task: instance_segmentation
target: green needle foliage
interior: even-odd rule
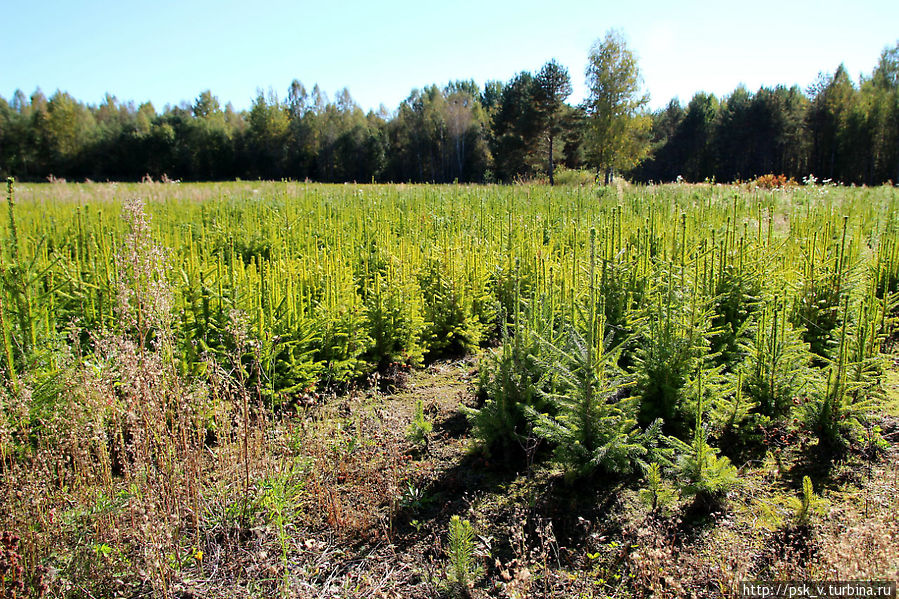
[[[708,431],[703,425],[702,379],[700,374],[697,378],[698,394],[699,400],[696,405],[694,430],[692,440],[688,443],[674,437],[668,437],[669,444],[677,455],[675,465],[683,494],[705,501],[715,500],[732,488],[737,482],[737,471],[727,457],[718,457],[718,450],[708,443]]]
[[[484,335],[484,327],[473,310],[474,298],[462,279],[451,276],[443,263],[437,260],[432,260],[425,266],[419,280],[423,295],[425,311],[425,337],[429,343],[431,356],[450,355],[461,355],[470,351],[477,347]]]
[[[409,277],[392,272],[385,277],[380,274],[376,274],[365,299],[366,317],[368,324],[368,335],[371,340],[367,358],[382,368],[394,363],[420,364],[423,357],[423,348],[422,337],[425,324],[423,317],[420,295],[416,284]]]
[[[839,328],[844,317],[849,316],[840,309],[844,296],[850,292],[854,283],[854,272],[850,265],[854,245],[848,237],[848,215],[842,219],[842,231],[837,237],[835,227],[826,227],[822,234],[825,243],[819,245],[817,231],[812,237],[810,247],[805,254],[806,262],[802,288],[796,299],[793,322],[804,330],[803,339],[817,357],[818,365],[834,356],[834,352],[839,349]],[[826,236],[831,236],[834,242],[827,244]]]
[[[425,416],[423,402],[417,399],[412,420],[406,431],[406,436],[410,443],[419,448],[427,447],[428,437],[433,430],[433,423],[428,420]]]
[[[210,360],[240,369],[242,381],[269,405],[289,407],[321,391],[353,384],[373,372],[479,351],[497,342],[501,346],[480,359],[481,407],[469,413],[481,447],[511,458],[537,436],[549,440],[567,473],[631,470],[652,453],[651,431],[657,426],[688,444],[695,434],[695,407],[702,402],[709,431],[755,442],[745,432],[769,420],[780,425],[798,416],[811,434],[838,448],[852,442],[882,392],[881,349],[892,342],[899,292],[896,190],[806,186],[774,192],[725,186],[602,187],[321,185],[289,183],[14,185],[10,180],[0,226],[0,327],[3,333],[2,368],[12,397],[25,381],[54,373],[62,344],[90,361],[96,336],[122,333],[150,350],[162,337],[180,376],[208,377]],[[130,198],[144,198],[145,221],[116,217]],[[152,256],[133,244],[135,225],[158,252]],[[231,330],[235,314],[245,323],[245,342],[238,348]],[[122,315],[120,297],[134,304]],[[153,290],[171,289],[164,298]]]
[[[621,348],[621,356],[618,364],[626,368],[632,366],[634,359],[634,334],[639,324],[640,313],[633,307],[639,304],[644,292],[644,281],[638,275],[637,265],[629,262],[603,261],[599,285],[599,294],[600,308],[604,317],[604,334],[610,337],[611,347]]]
[[[689,392],[694,376],[698,369],[709,367],[704,363],[709,351],[707,344],[709,313],[695,305],[684,305],[684,301],[674,290],[675,283],[668,280],[663,287],[655,290],[653,303],[644,307],[645,316],[636,354],[636,392],[640,400],[639,409],[639,419],[642,424],[647,424],[661,418],[670,432],[681,432],[688,429],[690,414],[694,413]]]
[[[743,344],[751,339],[750,326],[760,301],[762,286],[757,274],[746,269],[740,269],[729,265],[724,268],[716,285],[712,323],[713,332],[710,338],[710,348],[719,364],[724,365],[729,371],[741,362],[744,356]]]
[[[502,345],[499,352],[488,354],[482,361],[479,371],[479,392],[486,398],[483,406],[478,409],[466,409],[466,414],[473,426],[473,433],[480,443],[482,449],[488,453],[498,452],[507,459],[511,458],[514,452],[529,435],[532,427],[526,411],[527,407],[535,408],[543,402],[539,391],[544,369],[538,359],[537,344],[527,338],[527,329],[519,324],[515,336],[511,336],[505,323],[502,328]]]
[[[441,357],[477,353],[483,405],[469,413],[477,442],[515,468],[524,452],[529,472],[548,472],[553,466],[573,477],[647,475],[640,495],[650,509],[662,510],[677,489],[708,507],[737,483],[737,470],[720,452],[762,450],[758,429],[777,434],[778,459],[836,459],[842,449],[869,451],[879,445],[871,412],[885,393],[884,348],[893,347],[899,300],[899,189],[808,186],[773,190],[736,186],[688,184],[616,187],[327,185],[255,181],[216,184],[32,184],[7,186],[7,210],[0,211],[0,455],[7,478],[25,494],[6,520],[29,523],[28,497],[48,498],[64,521],[70,496],[93,497],[100,487],[127,511],[84,522],[104,556],[102,564],[60,554],[57,545],[72,529],[42,520],[50,529],[24,535],[30,562],[59,569],[55,582],[74,580],[70,562],[110,583],[117,560],[130,581],[171,580],[151,591],[170,595],[185,563],[182,544],[196,546],[214,511],[228,530],[247,530],[261,510],[271,513],[287,574],[286,535],[294,493],[268,448],[334,467],[309,490],[325,503],[328,524],[349,534],[366,523],[345,512],[341,486],[389,436],[367,439],[369,414],[355,414],[352,430],[327,444],[329,413],[313,405],[320,395],[347,388]],[[446,575],[457,594],[469,594],[480,570],[472,525],[457,517],[450,522]],[[396,467],[389,467],[388,494],[408,506],[422,499]],[[410,442],[424,449],[432,430],[419,403],[408,430]],[[113,539],[129,511],[152,518],[120,539]],[[815,510],[810,481],[795,509],[799,525]],[[388,466],[405,462],[389,451]]]
[[[571,330],[569,344],[565,349],[551,348],[556,357],[552,367],[557,376],[561,390],[548,396],[555,406],[556,416],[535,413],[534,433],[556,446],[555,457],[569,476],[585,476],[597,470],[609,473],[625,473],[634,471],[651,452],[660,431],[660,421],[641,432],[637,425],[635,399],[626,395],[626,378],[611,379],[604,371],[615,356],[601,351],[594,353],[579,332]]]
[[[646,457],[652,450],[659,432],[659,421],[642,432],[637,427],[635,398],[626,395],[626,378],[614,376],[617,360],[616,354],[610,351],[600,332],[604,331],[603,315],[596,312],[594,259],[596,234],[594,229],[591,233],[590,292],[587,314],[580,313],[580,326],[569,328],[566,346],[560,348],[548,343],[545,351],[552,361],[546,367],[557,375],[560,390],[547,396],[555,405],[556,416],[534,413],[536,434],[555,445],[555,456],[569,476],[583,476],[598,470],[609,473],[626,473],[643,464]]]
[[[651,512],[656,512],[670,504],[676,499],[676,493],[663,478],[660,464],[657,461],[648,465],[645,475],[645,487],[639,490],[639,496],[642,502],[649,508]]]
[[[747,400],[754,404],[756,413],[773,420],[785,418],[799,398],[815,389],[815,375],[811,368],[812,356],[809,352],[807,344],[803,343],[785,317],[782,304],[776,296],[771,304],[762,309],[758,319],[755,338],[743,344],[747,356],[744,366],[746,372],[743,388]]]
[[[447,555],[449,563],[447,567],[447,580],[449,588],[456,596],[469,597],[471,593],[471,588],[477,580],[483,573],[483,567],[477,563],[477,558],[475,554],[475,537],[473,527],[469,521],[461,519],[457,514],[450,518],[447,542]]]
[[[553,386],[553,375],[547,367],[544,354],[547,340],[554,341],[557,316],[553,303],[543,296],[532,302],[522,312],[520,286],[516,285],[513,295],[515,310],[511,324],[503,323],[500,349],[484,356],[479,367],[479,393],[484,399],[484,405],[480,409],[463,408],[473,426],[473,432],[483,450],[488,453],[500,453],[507,461],[521,451],[526,441],[533,434],[533,413],[553,409],[545,395]]]
[[[826,501],[814,493],[812,482],[808,476],[804,476],[802,482],[802,492],[800,497],[789,497],[786,505],[794,511],[794,523],[799,526],[808,525],[811,515],[822,513],[827,505]]]
[[[802,414],[805,424],[817,438],[821,447],[831,451],[838,451],[847,447],[864,427],[864,421],[878,404],[878,396],[866,392],[870,385],[864,376],[864,363],[853,369],[849,344],[848,325],[844,318],[842,327],[836,360],[831,362],[827,371],[827,381],[822,391],[802,406]],[[848,298],[844,306],[844,313],[848,311]],[[853,372],[862,380],[853,380]]]

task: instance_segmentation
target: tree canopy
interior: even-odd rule
[[[547,144],[547,160],[549,181],[550,185],[554,185],[554,141],[563,131],[563,114],[564,102],[572,94],[572,87],[568,70],[553,59],[545,64],[534,80],[534,103],[536,115]]]
[[[586,74],[589,95],[585,102],[585,114],[587,121],[587,143],[589,160],[605,177],[606,183],[610,182],[613,172],[628,170],[637,164],[648,152],[651,120],[644,110],[649,101],[649,96],[641,92],[641,78],[636,58],[618,31],[610,30],[603,39],[595,42],[589,53]]]

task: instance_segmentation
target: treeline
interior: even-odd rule
[[[669,181],[681,176],[690,181],[713,179],[720,181],[746,180],[768,173],[783,174],[798,180],[812,172],[820,179],[859,184],[876,184],[899,181],[899,48],[899,44],[891,50],[884,51],[874,72],[855,86],[842,65],[831,75],[824,75],[805,93],[797,87],[762,88],[754,94],[741,87],[720,101],[713,95],[698,92],[685,108],[676,100],[653,115],[651,157],[641,163],[632,174],[638,180]]]
[[[538,73],[522,72],[507,82],[491,81],[481,88],[471,80],[413,90],[395,111],[363,111],[344,88],[331,100],[317,85],[310,91],[295,79],[284,98],[259,92],[249,110],[237,111],[206,90],[191,105],[167,106],[161,113],[150,103],[121,102],[109,94],[100,105],[88,105],[59,90],[48,99],[39,89],[29,97],[17,90],[10,101],[0,97],[0,175],[27,180],[49,179],[138,180],[146,177],[190,180],[261,179],[309,179],[319,181],[501,182],[550,175],[556,165],[605,171],[607,179],[613,167],[637,181],[704,180],[733,181],[775,172],[799,179],[810,174],[847,183],[870,184],[899,180],[899,46],[884,51],[871,75],[854,84],[843,66],[804,91],[796,87],[762,88],[753,94],[741,86],[724,99],[700,92],[684,107],[675,99],[664,109],[647,114],[639,97],[633,103],[652,126],[642,128],[630,113],[630,137],[618,143],[612,115],[603,115],[595,74],[590,81],[592,97],[579,107],[564,103],[572,91],[567,69],[550,60]],[[632,160],[608,160],[608,147],[617,143]]]

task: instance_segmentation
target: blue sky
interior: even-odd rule
[[[507,80],[520,70],[536,71],[552,57],[569,68],[574,86],[573,103],[583,98],[586,57],[591,43],[611,28],[620,29],[637,56],[654,108],[676,96],[686,103],[696,90],[726,95],[742,82],[752,91],[763,85],[790,84],[809,85],[822,70],[831,72],[843,61],[854,79],[871,72],[883,48],[899,42],[899,1],[871,0],[865,2],[764,0],[736,3],[688,1],[607,2],[568,0],[554,2],[462,0],[451,2],[376,1],[256,2],[160,0],[154,2],[45,0],[38,2],[5,2],[0,40],[0,94],[8,99],[18,87],[28,95],[38,86],[49,96],[58,88],[85,102],[100,103],[107,91],[123,100],[152,101],[157,108],[195,99],[205,88],[237,108],[247,108],[259,88],[284,96],[291,81],[298,77],[310,90],[316,81],[331,97],[345,85],[363,109],[376,108],[382,103],[391,111],[416,87],[458,79]]]

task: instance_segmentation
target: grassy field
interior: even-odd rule
[[[39,596],[534,597],[733,596],[741,579],[899,579],[898,392],[893,353],[899,289],[899,192],[892,188],[796,187],[770,190],[713,184],[630,187],[373,186],[240,182],[215,184],[50,184],[9,186],[9,209],[0,220],[0,258],[3,391],[0,395],[0,502],[0,597]]]

